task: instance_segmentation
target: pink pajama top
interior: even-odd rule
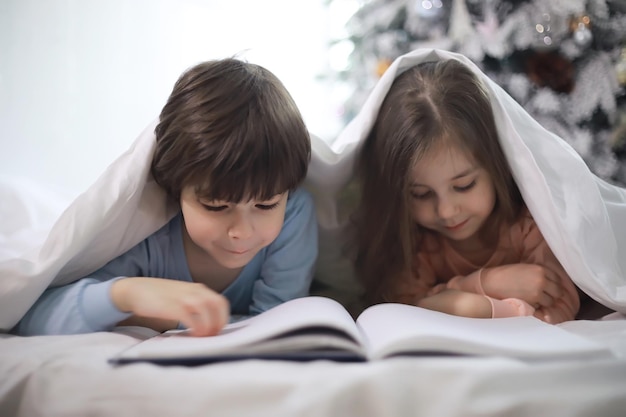
[[[574,319],[580,307],[578,291],[568,275],[549,247],[527,208],[524,208],[517,221],[513,225],[501,227],[499,245],[486,263],[479,264],[459,253],[443,238],[430,234],[426,235],[422,247],[426,249],[417,253],[415,273],[398,283],[389,295],[391,299],[410,304],[426,296],[435,285],[447,283],[457,277],[465,277],[473,274],[472,280],[479,280],[478,271],[482,268],[486,268],[520,263],[541,265],[558,274],[563,291],[563,296],[555,301],[551,307],[543,307],[543,313],[549,314],[554,324]]]

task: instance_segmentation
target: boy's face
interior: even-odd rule
[[[411,209],[413,219],[423,227],[439,233],[451,241],[470,243],[477,235],[493,211],[496,200],[495,188],[488,173],[463,151],[453,146],[443,146],[434,149],[423,156],[412,169],[410,190],[412,205]]]
[[[180,200],[183,217],[188,235],[195,246],[223,267],[229,269],[238,269],[248,264],[259,251],[274,241],[279,234],[283,225],[288,193],[279,194],[266,201],[251,201],[239,203],[234,203],[222,201],[208,201],[197,196],[194,187],[188,186],[183,189]]]

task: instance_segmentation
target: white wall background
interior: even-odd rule
[[[301,110],[310,131],[330,141],[341,128],[340,98],[333,87],[316,80],[317,76],[329,69],[328,40],[341,25],[346,11],[330,10],[319,0],[0,0],[0,176],[23,177],[59,191],[72,198],[87,188],[108,165],[125,150],[146,125],[156,118],[174,83],[183,70],[199,61],[237,55],[270,69],[285,83]]]

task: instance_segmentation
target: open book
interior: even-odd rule
[[[172,330],[147,339],[129,348],[110,360],[114,365],[142,361],[164,364],[181,364],[192,365],[219,361],[252,358],[298,360],[326,359],[341,361],[361,361],[376,360],[399,355],[466,355],[503,356],[529,360],[587,358],[611,355],[609,348],[556,326],[545,323],[534,317],[519,317],[492,319],[478,319],[455,316],[408,305],[388,303],[371,306],[361,313],[355,322],[341,304],[327,297],[310,296],[289,301],[259,315],[227,325],[220,334],[210,337],[193,337],[183,330]]]

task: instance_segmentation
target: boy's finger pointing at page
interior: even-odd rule
[[[204,294],[200,295],[201,299],[191,304],[184,305],[182,314],[181,321],[190,331],[191,335],[196,336],[210,336],[218,334],[228,321],[229,315],[229,304],[226,298],[209,290]]]

